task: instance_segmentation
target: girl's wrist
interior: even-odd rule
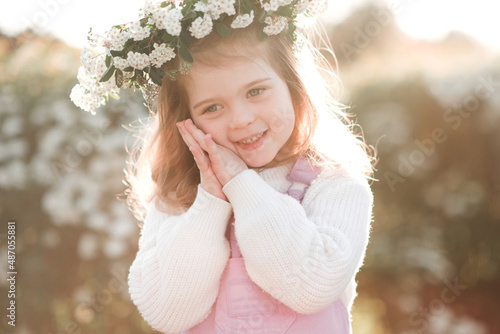
[[[222,187],[218,187],[212,184],[203,184],[202,182],[201,186],[206,192],[218,198],[227,202],[229,202],[226,196],[222,190]]]
[[[222,187],[223,187],[229,182],[236,177],[241,173],[246,170],[248,170],[248,168],[245,164],[244,168],[243,166],[236,166],[231,169],[233,169],[231,173],[227,173],[227,176],[219,180],[221,183]]]

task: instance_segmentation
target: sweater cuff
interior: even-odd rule
[[[226,195],[234,210],[243,215],[254,211],[264,203],[268,204],[276,198],[277,191],[264,181],[254,170],[249,169],[240,173],[229,181],[222,189]]]
[[[226,230],[227,224],[232,214],[232,207],[230,203],[219,198],[209,193],[202,188],[200,183],[198,187],[197,195],[191,207],[183,214],[183,218],[187,221],[198,226],[203,231],[211,235],[224,235]]]

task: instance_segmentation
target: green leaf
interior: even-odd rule
[[[187,2],[187,4],[185,5],[181,11],[184,16],[186,16],[186,12],[187,14],[190,10],[193,4],[193,2]]]
[[[193,11],[186,15],[184,17],[185,20],[193,19],[197,17],[197,13]]]
[[[149,46],[150,39],[149,38],[145,38],[147,39],[144,39],[138,42],[137,47],[137,49],[145,48],[145,47]]]
[[[261,41],[265,41],[269,36],[263,31],[264,27],[261,29],[260,29],[259,33],[259,37]]]
[[[163,69],[152,66],[150,66],[149,71],[150,78],[151,78],[154,83],[160,86],[162,85],[162,80],[165,75],[165,73]]]
[[[280,7],[275,13],[277,15],[282,16],[289,17],[293,19],[292,15],[293,16],[294,15],[293,11],[294,7],[292,6],[282,6],[284,7]]]
[[[243,0],[239,0],[239,9],[238,14],[245,14],[249,13],[253,10],[256,11],[255,1]]]
[[[117,69],[115,73],[115,82],[117,87],[120,88],[121,88],[124,82],[124,78],[123,73],[121,70]]]
[[[165,32],[163,34],[162,32],[161,38],[164,42],[169,43],[170,43],[174,42],[176,38]]]
[[[134,48],[135,44],[136,46],[135,41],[134,43],[126,44],[125,45],[122,52],[123,52],[123,55],[125,55]]]
[[[218,34],[223,37],[229,37],[231,34],[231,29],[227,26],[221,22],[217,22],[219,23],[216,23],[215,28]]]
[[[193,39],[188,30],[184,30],[180,35],[180,37],[181,43],[182,43],[187,46],[189,46],[191,43]]]
[[[193,58],[186,45],[181,41],[180,44],[180,48],[179,46],[178,51],[180,55],[185,61],[189,63],[193,63]]]
[[[119,57],[123,56],[123,55],[122,51],[111,50],[110,53],[113,57]]]
[[[258,18],[258,19],[260,23],[264,23],[265,20],[267,16],[267,13],[264,11],[262,11]]]
[[[122,71],[127,72],[133,72],[134,70],[135,69],[131,66],[127,67]]]
[[[106,67],[109,67],[111,64],[111,57],[110,55],[106,55],[105,63]]]
[[[100,82],[105,82],[109,80],[114,73],[116,69],[114,65],[113,65],[108,68],[99,81]]]
[[[289,26],[287,30],[281,32],[281,35],[286,37],[292,44],[296,42],[297,38],[297,36],[295,32],[296,28],[297,27],[293,24],[289,23]]]

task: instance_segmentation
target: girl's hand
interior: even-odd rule
[[[205,150],[208,153],[212,169],[220,183],[223,187],[230,180],[241,172],[248,168],[245,162],[233,152],[225,147],[219,145],[214,142],[210,134],[205,134],[199,129],[196,126],[189,118],[185,123],[186,128],[192,137],[198,142],[199,146]]]
[[[204,151],[205,151],[186,129],[185,126],[185,121],[177,123],[177,126],[182,137],[189,149],[193,155],[195,161],[200,171],[201,186],[204,190],[217,197],[223,200],[228,201],[225,195],[222,190],[222,186],[216,176],[212,169],[210,160],[208,156]]]

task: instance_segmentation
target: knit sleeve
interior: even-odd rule
[[[143,228],[136,257],[131,266],[128,279],[130,296],[145,320],[155,329],[165,333],[176,333],[189,329],[204,320],[209,314],[217,296],[221,276],[229,256],[229,246],[225,236],[226,227],[232,211],[231,204],[207,193],[200,185],[194,204],[183,214],[178,216],[170,216],[158,210],[153,201]]]
[[[317,178],[308,189],[301,205],[298,201],[286,194],[281,194],[269,185],[252,169],[241,173],[227,183],[223,189],[233,207],[235,218],[235,231],[238,242],[248,273],[254,282],[274,297],[299,313],[308,314],[318,312],[340,297],[361,266],[368,241],[373,200],[371,191],[366,181],[337,175]]]

